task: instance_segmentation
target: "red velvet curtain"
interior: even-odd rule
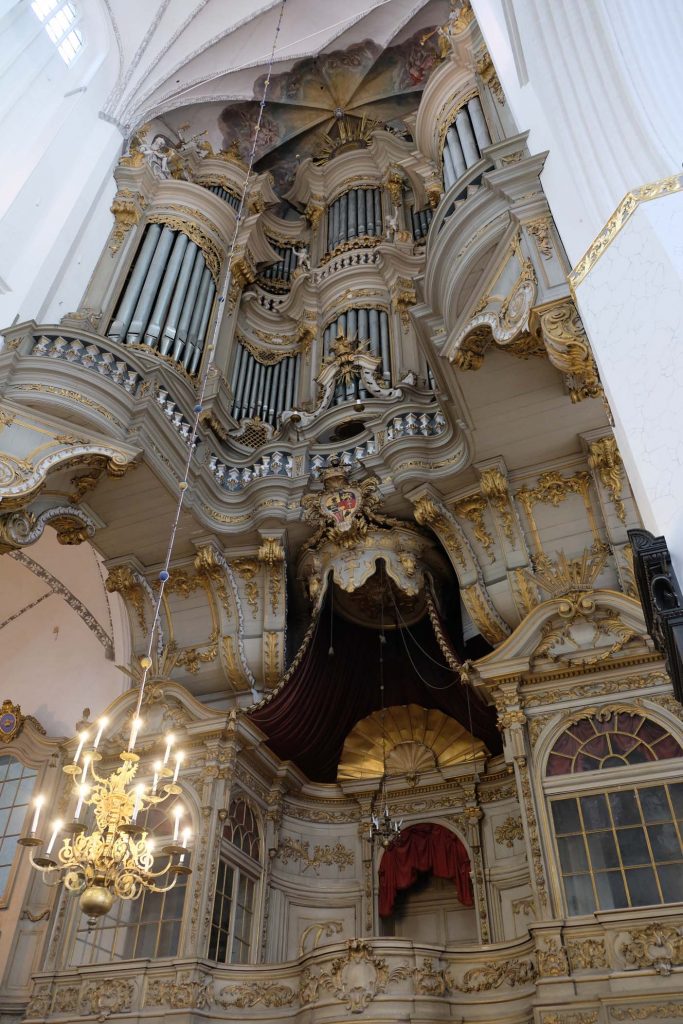
[[[454,880],[460,903],[466,906],[473,906],[473,892],[470,874],[470,861],[463,843],[449,830],[439,825],[428,823],[405,828],[395,843],[384,852],[379,869],[379,914],[384,917],[389,916],[392,912],[397,890],[409,888],[417,879],[418,873],[429,871],[436,877]]]

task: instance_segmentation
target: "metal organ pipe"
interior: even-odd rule
[[[163,355],[167,355],[175,339],[178,324],[195,260],[198,247],[194,242],[189,241],[186,247],[175,288],[170,308],[164,328],[160,346],[160,350]]]
[[[468,103],[468,110],[471,120],[477,144],[480,151],[492,143],[479,97],[475,95]]]
[[[411,213],[413,236],[416,242],[427,236],[430,224],[433,218],[434,211],[429,207],[427,209],[419,211],[413,210]]]
[[[232,416],[237,420],[256,417],[275,426],[280,415],[285,411],[293,407],[298,397],[301,369],[301,359],[298,353],[284,357],[276,363],[270,364],[260,363],[242,344],[237,343],[231,380],[233,396]]]
[[[147,226],[128,281],[125,286],[108,332],[109,337],[121,343],[134,344],[142,343],[177,361],[191,374],[196,373],[207,333],[215,296],[215,283],[202,251],[187,235],[168,226],[155,223]]]
[[[162,326],[167,315],[173,294],[173,290],[177,281],[188,239],[186,235],[179,233],[175,240],[153,311],[145,332],[145,343],[152,347],[157,347]]]
[[[467,103],[460,108],[446,133],[442,152],[443,160],[444,186],[447,191],[467,170],[481,159],[481,150],[492,143],[479,97],[474,95]]]
[[[209,191],[216,195],[236,210],[239,210],[240,201],[239,197],[235,196],[223,187],[219,185],[208,185],[207,187]]]
[[[141,291],[161,233],[161,224],[151,224],[147,228],[141,249],[136,258],[133,269],[118,306],[116,315],[109,329],[109,337],[117,341],[125,341],[135,307]]]
[[[128,332],[128,343],[138,343],[143,335],[150,316],[155,297],[159,288],[174,240],[174,234],[169,227],[164,226],[145,279]]]
[[[336,199],[328,206],[327,251],[332,251],[339,245],[358,237],[382,235],[382,216],[381,193],[380,188],[359,188],[350,190]]]
[[[340,332],[348,338],[358,337],[359,341],[369,340],[370,353],[381,360],[379,370],[385,380],[389,381],[391,377],[389,322],[387,312],[377,308],[361,308],[348,310],[327,326],[323,334],[323,350],[326,355]],[[335,405],[361,397],[367,397],[366,390],[357,379],[345,385],[340,382],[336,386],[333,401]]]

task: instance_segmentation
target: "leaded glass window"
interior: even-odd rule
[[[641,714],[625,711],[603,712],[576,722],[560,735],[553,746],[548,759],[546,771],[547,776],[564,775],[620,766],[639,764],[683,756],[683,750],[678,742],[663,727]]]
[[[568,913],[572,915],[589,914],[597,910],[654,905],[683,901],[683,782],[665,784],[621,787],[617,790],[574,796],[565,796],[552,799],[551,808]]]
[[[208,958],[221,963],[250,963],[252,950],[254,918],[257,884],[260,873],[260,839],[257,821],[253,811],[245,801],[238,799],[232,801],[221,839],[221,849],[214,900]]]
[[[7,886],[17,847],[17,841],[23,829],[28,807],[35,783],[36,772],[9,755],[2,755],[0,759],[0,898],[4,894]]]

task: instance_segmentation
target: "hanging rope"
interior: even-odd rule
[[[265,107],[286,0],[281,0],[278,19],[273,40],[263,92],[252,141],[245,181],[238,209],[234,232],[227,259],[227,269],[218,302],[217,314],[200,383],[197,401],[193,409],[194,417],[188,447],[188,454],[182,479],[179,484],[179,497],[172,526],[163,569],[159,574],[160,584],[151,625],[146,656],[141,661],[143,671],[129,745],[129,750],[133,746],[138,727],[138,722],[148,673],[152,663],[151,656],[162,605],[165,586],[170,576],[169,569],[186,492],[188,488],[188,480],[209,374],[213,361],[221,324],[232,281],[232,264],[255,160],[255,156]]]

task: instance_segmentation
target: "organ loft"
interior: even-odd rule
[[[665,57],[681,34],[680,10],[657,0],[642,31],[613,2],[348,1],[344,9],[297,0],[149,4],[134,14],[123,1],[41,0],[0,5],[0,29],[8,44],[7,133],[28,124],[7,183],[0,293],[0,634],[4,667],[0,714],[0,1023],[241,1021],[331,1024],[347,1020],[551,1024],[683,1020],[683,602],[677,495],[676,236],[682,180],[671,156],[683,132]]]

